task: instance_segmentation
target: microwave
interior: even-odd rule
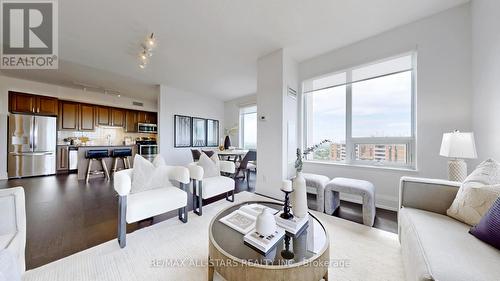
[[[156,134],[157,132],[157,126],[156,124],[142,123],[138,123],[138,130],[136,130],[140,133],[151,133]]]

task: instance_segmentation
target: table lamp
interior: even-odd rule
[[[477,153],[475,144],[474,135],[472,132],[461,132],[457,130],[451,133],[444,133],[443,135],[440,153],[441,156],[452,158],[448,162],[448,174],[449,180],[462,182],[467,177],[467,165],[463,159],[466,158],[472,159],[477,158]]]

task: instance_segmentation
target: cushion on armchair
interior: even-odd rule
[[[137,153],[134,158],[134,165],[132,179],[131,189],[130,193],[135,193],[157,188],[164,186],[164,176],[162,173],[161,167],[165,166],[165,162],[161,156],[159,155],[154,159],[153,163],[149,161]]]
[[[202,154],[198,162],[198,166],[202,167],[204,171],[203,177],[206,178],[215,177],[220,176],[220,165],[219,161],[218,156],[217,154],[211,155],[213,156],[209,158],[206,154]]]

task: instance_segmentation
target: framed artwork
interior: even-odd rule
[[[207,145],[207,124],[206,119],[194,117],[192,117],[192,146],[195,147],[206,147]]]
[[[219,143],[218,144],[219,134],[219,120],[208,119],[206,120],[207,124],[207,142],[206,146],[209,147],[218,147]]]
[[[174,147],[188,147],[192,146],[192,118],[188,116],[176,115],[174,115]]]

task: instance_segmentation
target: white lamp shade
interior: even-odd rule
[[[474,135],[472,132],[457,132],[443,134],[443,137],[440,152],[441,156],[456,158],[477,158],[477,153],[475,144]]]

